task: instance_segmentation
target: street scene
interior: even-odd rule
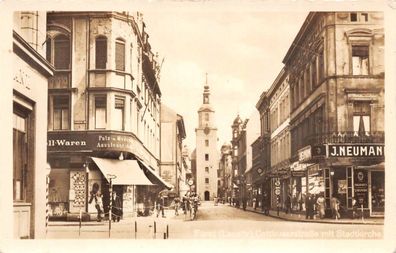
[[[69,11],[15,11],[13,15],[12,50],[13,97],[9,102],[12,107],[12,139],[8,148],[13,151],[11,177],[5,187],[12,189],[12,238],[19,239],[273,239],[383,239],[385,212],[384,39],[384,13],[374,11],[238,12],[216,11],[211,12]]]

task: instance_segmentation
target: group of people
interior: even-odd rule
[[[99,190],[99,185],[95,182],[92,187],[92,189],[90,193],[90,198],[88,202],[90,205],[94,200],[96,211],[97,209],[97,221],[100,222],[104,217],[103,196],[103,195]],[[114,222],[119,222],[122,216],[122,200],[120,196],[119,197],[115,191],[112,194],[111,202],[112,220]]]
[[[319,217],[321,219],[325,218],[326,202],[326,201],[323,194],[320,194],[316,199],[314,195],[308,194],[306,197],[305,201],[306,213],[306,219],[313,219],[315,214],[315,210]],[[333,195],[333,196],[330,200],[330,207],[332,218],[338,219],[342,218],[341,217],[340,213],[341,203],[337,197],[337,195]]]

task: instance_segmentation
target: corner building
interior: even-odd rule
[[[122,200],[122,207],[124,216],[147,213],[148,209],[153,208],[156,196],[161,187],[169,186],[159,177],[160,149],[160,100],[161,94],[158,83],[159,77],[157,58],[152,52],[141,13],[130,14],[126,12],[48,12],[47,23],[46,58],[55,66],[55,73],[48,83],[48,160],[51,167],[49,200],[50,206],[50,214],[52,218],[68,218],[81,211],[96,216],[95,202],[89,203],[90,193],[95,185],[103,195],[103,206],[106,214],[109,209],[109,177],[115,176],[114,182],[135,174],[141,169],[155,186],[140,182],[133,182],[114,185],[113,189]],[[124,174],[115,173],[123,168],[120,162],[134,160],[135,167],[128,167]]]
[[[293,167],[305,166],[307,194],[324,195],[328,208],[330,204],[330,200],[334,195],[339,199],[345,211],[340,215],[345,216],[352,212],[352,199],[356,199],[360,208],[362,207],[366,216],[384,215],[385,196],[384,177],[384,44],[383,13],[377,12],[310,12],[283,60],[289,76],[291,99],[290,127],[291,135],[291,160]]]

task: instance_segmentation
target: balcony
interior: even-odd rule
[[[384,131],[378,131],[376,132],[338,132],[322,133],[324,134],[310,136],[306,139],[307,141],[306,145],[302,146],[311,145],[329,144],[331,143],[335,144],[352,143],[384,143]]]

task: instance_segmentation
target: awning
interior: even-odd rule
[[[137,160],[137,161],[140,166],[140,167],[144,172],[144,173],[151,182],[155,185],[159,185],[164,187],[168,189],[169,190],[173,188],[173,185],[172,185],[168,183],[164,180],[152,169],[142,161],[141,160]]]
[[[153,185],[153,183],[148,179],[136,160],[124,160],[108,159],[93,157],[91,157],[92,159],[99,168],[108,182],[112,178],[112,185]]]
[[[375,169],[384,170],[385,168],[385,162],[382,162],[377,164],[371,165],[366,165],[368,166],[361,165],[357,167],[360,169]]]

